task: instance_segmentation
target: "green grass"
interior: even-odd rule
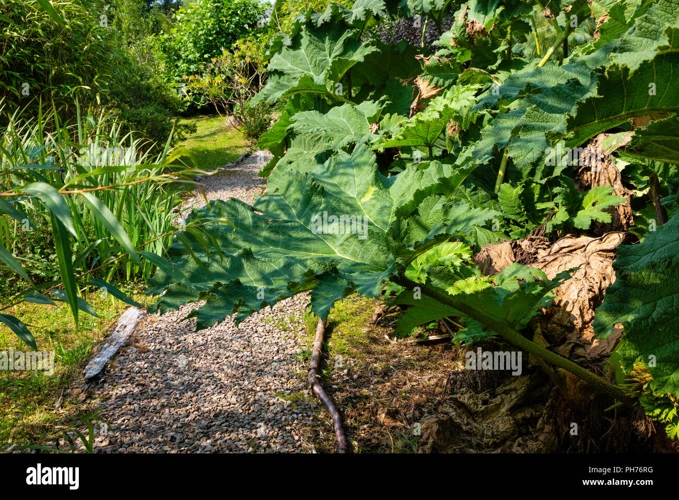
[[[204,170],[211,171],[235,161],[243,153],[250,143],[239,131],[226,124],[226,117],[206,117],[202,116],[188,119],[197,126],[196,133],[192,134],[180,145],[188,150],[197,163],[197,167]]]
[[[40,371],[0,371],[0,453],[8,444],[53,446],[55,438],[63,431],[77,427],[86,410],[79,402],[77,393],[67,391],[74,379],[79,376],[86,362],[91,356],[94,345],[101,341],[128,306],[110,296],[106,297],[96,292],[82,295],[97,311],[99,319],[83,313],[77,330],[65,303],[58,308],[28,303],[22,303],[5,312],[14,315],[27,324],[31,325],[40,351],[55,351],[53,375]],[[11,348],[23,351],[29,349],[6,326],[0,325],[0,351],[7,351]],[[140,293],[125,290],[143,305],[152,301]]]
[[[297,391],[299,392],[294,392],[290,394],[285,394],[281,392],[276,393],[276,396],[286,401],[288,401],[292,404],[292,408],[297,408],[302,402],[307,402],[313,398],[308,395],[306,391]]]

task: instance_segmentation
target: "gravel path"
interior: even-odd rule
[[[196,196],[185,203],[182,209],[182,214],[186,215],[191,209],[204,206],[208,200],[236,198],[252,205],[255,198],[261,195],[265,188],[265,179],[258,176],[258,172],[272,157],[270,153],[262,151],[257,151],[237,165],[220,170],[214,175],[205,177],[196,189]]]
[[[138,326],[130,346],[123,349],[92,391],[99,401],[100,415],[107,425],[96,439],[95,451],[105,453],[128,452],[132,453],[291,452],[313,452],[313,445],[306,440],[304,430],[310,427],[316,402],[311,399],[305,383],[308,362],[300,354],[305,350],[303,314],[308,297],[296,296],[255,314],[237,327],[230,318],[215,327],[198,332],[194,331],[195,319],[183,319],[196,304],[187,305],[176,312],[147,316]],[[204,179],[195,192],[203,191],[209,200],[235,197],[251,203],[263,191],[264,183],[256,174],[268,159],[267,153],[257,152],[239,165]],[[198,195],[184,207],[205,205],[204,196]]]

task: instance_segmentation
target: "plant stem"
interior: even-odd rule
[[[655,208],[656,216],[659,226],[664,225],[668,220],[668,214],[666,208],[662,205],[660,201],[661,197],[659,180],[657,173],[653,172],[650,177],[649,183],[650,185],[650,190],[649,195]]]
[[[555,18],[549,18],[548,17],[549,21],[557,32],[561,32],[561,29],[557,22]],[[539,7],[542,12],[543,16],[545,17],[547,16],[544,16],[546,10],[544,6],[539,0],[535,0],[535,4]]]
[[[538,30],[534,15],[532,17],[531,15],[531,20],[533,27],[533,34],[536,47],[536,53],[539,58],[541,55],[541,46],[538,35]]]
[[[423,47],[425,46],[426,38],[426,33],[429,20],[429,18],[428,16],[425,20],[422,31],[421,40],[421,47]]]
[[[351,70],[346,71],[347,89],[347,95],[348,99],[352,99],[352,87],[351,74]]]
[[[549,60],[556,50],[563,42],[567,38],[568,34],[568,29],[564,30],[561,33],[555,42],[548,50],[543,58],[538,65],[538,67],[543,67]]]
[[[612,384],[603,378],[567,359],[536,344],[528,339],[506,322],[493,319],[465,304],[458,302],[454,297],[439,290],[429,285],[416,283],[404,278],[392,280],[412,291],[417,286],[426,295],[461,312],[465,315],[483,324],[516,346],[531,354],[535,355],[577,376],[587,382],[597,390],[625,402],[632,401],[631,397],[620,388]]]
[[[372,15],[367,15],[365,20],[357,37],[356,40],[360,41],[360,39],[365,28],[368,22],[372,17]]]
[[[495,186],[494,191],[497,194],[503,182],[505,176],[508,159],[508,146],[505,148],[501,162],[500,169],[497,177]]]

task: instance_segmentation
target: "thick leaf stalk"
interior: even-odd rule
[[[504,151],[503,156],[501,162],[500,169],[498,173],[494,190],[495,193],[498,193],[503,182],[505,177],[508,160],[508,147]]]
[[[603,378],[567,359],[536,344],[525,337],[518,331],[508,324],[489,318],[472,308],[458,302],[451,296],[442,292],[431,286],[416,283],[404,278],[398,278],[397,283],[411,290],[418,286],[422,293],[446,305],[453,307],[469,317],[483,324],[500,335],[514,345],[551,363],[577,376],[588,383],[597,390],[623,401],[631,401],[630,397],[620,388],[612,384]]]

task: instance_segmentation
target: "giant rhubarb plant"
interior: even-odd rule
[[[605,209],[623,201],[604,186],[582,194],[575,189],[573,166],[548,161],[555,147],[577,148],[603,132],[623,132],[632,137],[617,148],[622,167],[635,161],[678,163],[676,137],[662,133],[675,130],[679,99],[676,65],[679,54],[679,0],[599,2],[569,1],[551,2],[548,18],[540,3],[471,0],[460,5],[443,2],[407,2],[407,15],[420,15],[438,25],[445,15],[453,15],[453,26],[433,48],[372,39],[366,33],[395,7],[374,0],[358,2],[352,11],[331,5],[325,13],[302,15],[291,33],[273,42],[269,82],[257,99],[281,103],[280,119],[259,143],[276,155],[264,173],[269,175],[266,193],[251,206],[236,200],[212,202],[189,217],[200,229],[177,240],[153,283],[153,293],[165,292],[155,305],[161,312],[200,299],[206,303],[192,313],[201,329],[234,315],[238,322],[264,307],[299,292],[310,291],[312,310],[324,319],[335,302],[352,292],[377,299],[387,288],[400,290],[397,302],[410,306],[398,325],[403,330],[443,317],[460,317],[467,327],[458,334],[468,341],[494,334],[539,357],[582,378],[612,396],[627,401],[632,393],[530,341],[528,320],[552,301],[552,292],[569,274],[550,279],[542,272],[516,263],[494,277],[483,276],[470,257],[474,250],[499,238],[520,237],[542,223],[548,232],[589,229],[592,220],[611,221]],[[643,403],[652,416],[671,423],[676,417],[675,398],[679,397],[679,337],[675,325],[679,310],[676,294],[676,217],[639,245],[620,248],[619,277],[596,317],[601,336],[621,322],[626,332],[613,359],[624,377],[647,368],[653,381],[645,385]],[[666,199],[670,216],[676,202]]]

